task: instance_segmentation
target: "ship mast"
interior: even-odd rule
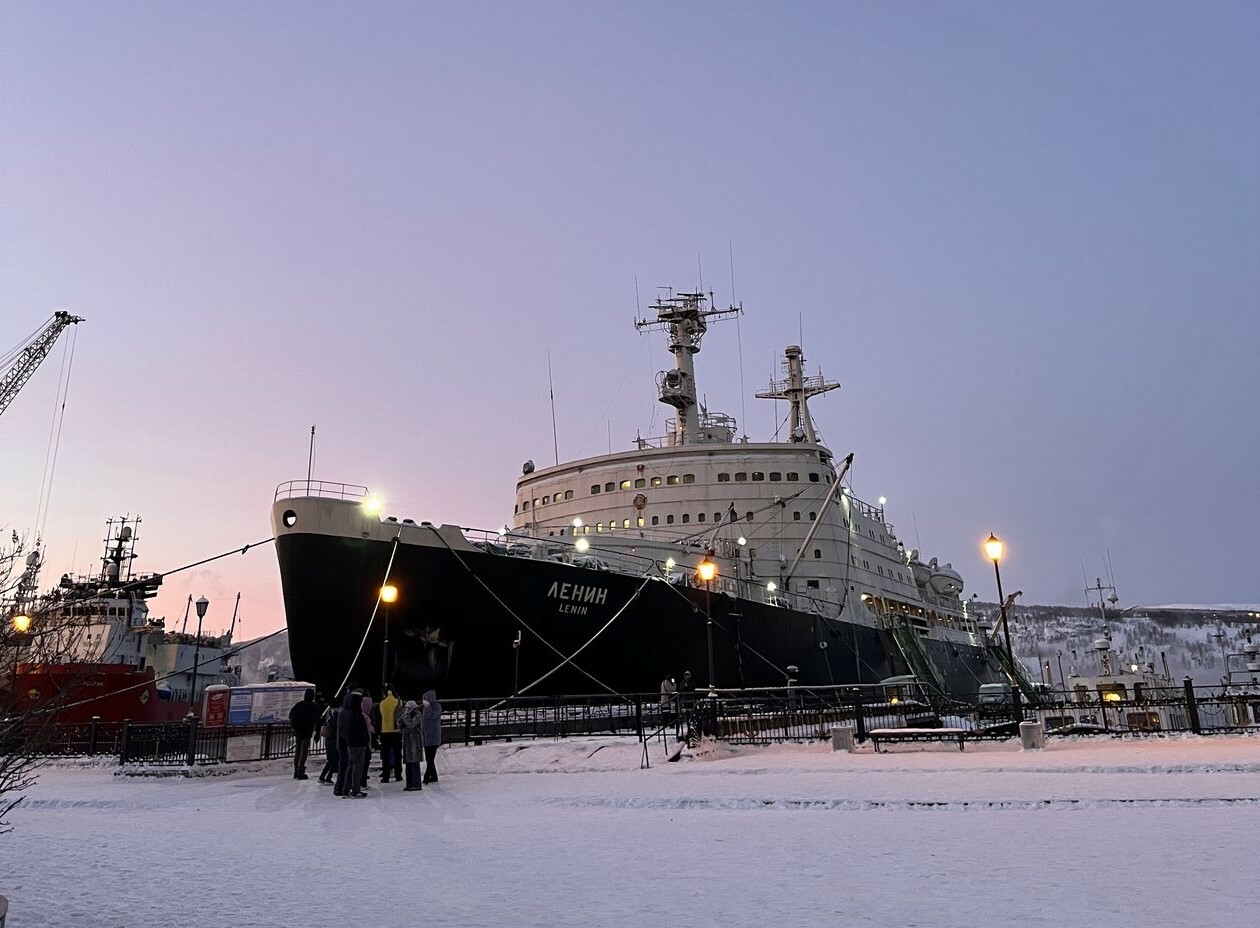
[[[675,368],[658,374],[659,400],[678,409],[673,436],[674,445],[693,444],[710,440],[702,427],[695,377],[693,356],[700,351],[702,338],[707,329],[709,319],[728,318],[742,314],[742,304],[720,309],[713,306],[712,295],[699,292],[673,294],[657,300],[649,307],[657,311],[657,318],[636,320],[638,330],[664,329],[669,335],[669,351],[675,355]]]
[[[789,441],[817,443],[818,439],[807,405],[808,398],[839,388],[838,382],[824,380],[823,376],[805,377],[803,369],[804,359],[801,347],[792,345],[786,348],[783,366],[786,376],[786,380],[772,381],[768,390],[756,392],[755,396],[759,398],[787,400],[790,404],[789,431]]]

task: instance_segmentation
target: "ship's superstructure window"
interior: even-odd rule
[[[641,528],[645,526],[645,521],[643,517],[637,517],[637,527]]]
[[[816,519],[816,513],[814,512],[810,512],[809,515],[809,520],[811,521],[815,521]]]
[[[596,485],[591,485],[590,491],[591,495],[596,495],[600,493],[600,487],[597,483]]]
[[[786,480],[790,482],[794,482],[799,480],[799,476],[797,472],[787,472],[786,476]]]
[[[697,517],[697,522],[706,522],[706,513],[699,513]]]
[[[821,559],[822,553],[820,549],[814,549],[813,553],[814,559]]]
[[[659,516],[651,516],[651,524],[654,526],[659,524]]]
[[[615,491],[616,487],[616,482],[609,482],[604,484],[604,492],[611,492]]]
[[[730,474],[725,472],[721,472],[717,474],[717,482],[730,482]]]
[[[534,508],[538,508],[539,504],[539,499],[534,497],[533,502],[533,506]]]
[[[521,504],[521,508],[526,510],[530,508],[530,500],[523,500]]]
[[[545,495],[542,499],[542,503],[545,505],[550,503],[551,499],[550,495]]]
[[[675,518],[673,514],[668,514],[666,517],[666,524],[674,524]]]
[[[800,521],[801,517],[801,513],[798,511],[793,511],[793,521]]]
[[[734,475],[734,480],[737,482],[747,482],[747,472],[736,472]]]
[[[683,514],[681,520],[684,525],[690,522],[690,514]]]
[[[646,487],[647,483],[645,478],[639,478],[634,481],[634,488],[642,488]]]
[[[574,498],[574,490],[565,490],[563,499],[569,500]]]
[[[782,477],[781,472],[770,472],[769,477],[770,482],[777,482],[781,481]]]
[[[746,521],[751,522],[754,520],[754,512],[750,511],[746,513]]]
[[[764,481],[765,477],[764,472],[752,472],[752,481],[757,482]]]
[[[684,474],[682,477],[682,484],[695,484],[695,474]]]
[[[660,487],[662,484],[662,479],[660,476],[651,478],[651,487]]]
[[[603,533],[603,522],[596,522],[596,533]]]
[[[819,589],[820,585],[818,580],[807,580],[806,585],[808,589]]]
[[[719,512],[713,514],[713,522],[717,523],[721,521],[722,516],[723,515]]]
[[[667,485],[672,486],[679,484],[679,477],[675,475],[671,475],[666,478]]]
[[[818,473],[810,473],[809,478],[811,482],[819,482],[820,478]]]
[[[628,519],[624,519],[623,522],[623,528],[629,528],[630,526],[630,520]]]
[[[627,490],[632,488],[632,482],[629,480],[623,480],[620,485],[621,490]]]

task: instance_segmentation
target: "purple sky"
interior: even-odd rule
[[[107,516],[141,512],[140,568],[161,571],[266,537],[275,484],[305,475],[309,425],[319,424],[315,476],[372,485],[396,516],[492,527],[509,518],[521,461],[552,462],[546,357],[553,358],[561,459],[599,453],[634,437],[663,431],[651,374],[671,364],[660,337],[634,333],[635,275],[645,304],[659,285],[704,286],[731,300],[731,265],[746,317],[713,327],[697,365],[711,408],[742,416],[755,440],[774,431],[775,404],[750,398],[802,332],[808,362],[845,386],[814,404],[823,437],[838,455],[854,451],[857,495],[889,498],[888,513],[907,542],[954,564],[984,598],[995,594],[978,542],[992,530],[1009,541],[1003,584],[1034,602],[1082,603],[1082,559],[1092,580],[1110,549],[1122,602],[1256,601],[1259,436],[1253,355],[1260,340],[1260,69],[1254,57],[1260,10],[1254,3],[906,4],[633,4],[329,5],[39,4],[0,8],[0,351],[14,346],[57,307],[83,314],[47,529],[48,580],[94,563]],[[0,526],[33,527],[62,346],[0,420]],[[283,624],[274,554],[269,548],[169,579],[155,610],[179,620],[187,594],[212,599],[208,628],[225,627],[238,589],[248,636]]]

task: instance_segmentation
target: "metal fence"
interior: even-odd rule
[[[475,699],[443,702],[443,743],[481,744],[487,741],[575,737],[634,736],[643,741],[691,742],[705,736],[740,745],[828,738],[835,726],[851,726],[859,742],[873,729],[959,727],[970,738],[1005,738],[1017,734],[1020,719],[1040,721],[1049,737],[1131,733],[1260,731],[1260,689],[1187,684],[1126,694],[1076,690],[1041,693],[1018,709],[1010,703],[979,705],[901,685],[727,690],[662,696],[655,694]],[[173,724],[107,723],[97,720],[84,724],[50,726],[33,749],[47,756],[115,755],[122,764],[191,765],[292,757],[296,743],[288,723],[207,727],[195,719]],[[323,744],[315,745],[311,756],[323,754]],[[2,747],[8,750],[22,749],[15,741]]]

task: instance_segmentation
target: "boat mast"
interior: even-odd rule
[[[822,376],[806,377],[803,370],[804,359],[801,347],[793,345],[786,348],[783,364],[787,379],[771,382],[769,390],[755,393],[756,398],[783,399],[790,402],[789,441],[817,443],[818,439],[807,404],[808,398],[839,388],[838,382],[824,380]]]
[[[638,330],[661,329],[667,331],[669,338],[669,351],[675,355],[675,369],[658,374],[659,400],[678,409],[673,439],[675,445],[700,443],[705,440],[699,413],[693,356],[700,351],[702,338],[707,329],[709,319],[728,318],[742,314],[742,305],[733,305],[722,310],[713,306],[711,293],[691,292],[674,295],[658,299],[649,307],[657,311],[657,319],[637,319],[635,325]]]

